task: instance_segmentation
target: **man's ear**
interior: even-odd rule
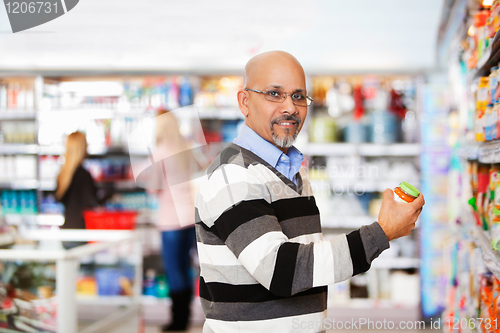
[[[243,89],[240,89],[238,92],[237,96],[238,100],[238,105],[240,110],[245,117],[247,117],[249,112],[248,105],[248,92]]]

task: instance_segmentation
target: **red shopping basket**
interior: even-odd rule
[[[137,211],[109,211],[97,209],[98,210],[86,210],[82,213],[85,221],[86,229],[94,229],[117,230],[128,230],[135,229],[135,227],[137,216]]]

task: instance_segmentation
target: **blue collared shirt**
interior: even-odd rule
[[[287,154],[285,154],[275,146],[263,138],[245,124],[243,124],[238,137],[234,139],[233,143],[254,153],[272,166],[282,174],[292,181],[297,185],[296,175],[299,171],[304,158],[302,153],[293,146],[288,149]]]

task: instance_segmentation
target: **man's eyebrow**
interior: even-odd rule
[[[280,89],[284,88],[282,86],[278,85],[271,85],[269,86],[267,87],[269,88]],[[299,92],[304,93],[302,92],[306,92],[304,91],[306,90],[300,88],[296,89],[293,91],[294,93]]]

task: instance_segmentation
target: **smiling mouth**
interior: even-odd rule
[[[283,126],[295,126],[296,124],[296,122],[291,122],[287,121],[289,122],[279,122],[275,123],[276,125]]]

